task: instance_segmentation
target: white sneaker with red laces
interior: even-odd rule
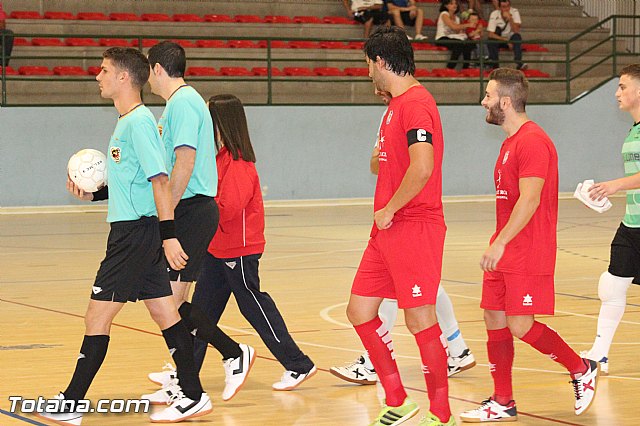
[[[584,358],[583,359],[584,363],[589,366],[586,372],[582,374],[572,375],[572,380],[571,382],[574,388],[575,400],[575,414],[579,415],[588,410],[595,396],[599,371],[599,366],[598,362]]]
[[[460,414],[460,419],[464,422],[470,422],[474,423],[485,422],[512,422],[517,421],[517,411],[515,401],[511,401],[506,405],[499,404],[499,403],[491,398],[481,402],[481,406],[475,409],[464,412]]]

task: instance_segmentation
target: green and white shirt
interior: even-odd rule
[[[625,177],[631,176],[640,173],[640,122],[634,124],[623,144],[622,153],[624,163]],[[622,222],[625,226],[633,228],[640,228],[640,189],[627,190],[626,203],[626,212]]]

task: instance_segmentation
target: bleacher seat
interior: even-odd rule
[[[369,76],[369,72],[368,68],[347,67],[343,70],[345,75],[350,76],[363,76],[367,77]]]
[[[30,46],[32,45],[31,41],[30,41],[25,38],[15,38],[14,41],[14,46]]]
[[[87,68],[87,72],[89,75],[93,75],[97,76],[101,71],[101,67],[99,66],[90,66]]]
[[[159,40],[155,39],[143,39],[142,42],[142,47],[151,47],[159,43]],[[134,47],[138,47],[139,45],[139,41],[138,39],[134,39],[133,41],[132,39],[131,46]]]
[[[435,77],[439,77],[450,78],[460,77],[460,75],[455,69],[443,68],[436,68],[431,71],[431,75]]]
[[[110,19],[116,21],[137,21],[141,20],[139,16],[133,13],[110,13],[109,16]]]
[[[305,41],[295,40],[289,42],[289,46],[290,48],[299,49],[316,49],[320,48],[320,46],[318,42],[310,41]]]
[[[32,45],[37,46],[64,46],[64,44],[62,40],[55,38],[45,38],[35,37],[37,38],[32,38],[31,41]]]
[[[468,68],[467,69],[463,69],[458,73],[462,76],[467,77],[479,78],[480,76],[480,69],[478,68]]]
[[[215,68],[211,67],[188,67],[185,72],[186,77],[187,76],[219,76],[220,74]]]
[[[204,22],[204,18],[198,15],[194,14],[174,14],[173,16],[173,20],[177,22]]]
[[[166,14],[156,13],[144,13],[146,14],[141,14],[140,18],[141,16],[142,21],[157,22],[165,22],[170,21],[172,20],[170,16]]]
[[[339,41],[323,41],[319,42],[319,47],[325,49],[347,49],[348,47],[349,46],[344,43]]]
[[[290,48],[289,42],[281,40],[273,40],[269,43],[271,43],[271,48]]]
[[[294,16],[293,19],[294,22],[300,24],[322,24],[323,22],[324,21],[320,18],[316,16]]]
[[[7,75],[17,75],[18,73],[15,69],[10,66],[7,66],[4,70],[4,74]],[[0,76],[3,72],[3,68],[4,67],[0,66]]]
[[[99,46],[100,44],[96,41],[90,38],[67,38],[64,43],[68,46]]]
[[[418,78],[425,77],[431,77],[432,75],[432,74],[429,70],[425,69],[419,69],[417,68],[414,73],[414,77]]]
[[[532,52],[549,52],[549,49],[541,45],[537,44],[529,44],[523,43],[522,45],[522,49],[523,51]]]
[[[182,39],[177,39],[173,40],[170,40],[177,44],[183,47],[184,48],[196,48],[198,47],[196,43],[194,41]]]
[[[81,20],[90,20],[99,21],[110,20],[109,16],[105,15],[104,13],[98,12],[81,12],[76,15],[76,19]]]
[[[9,18],[14,19],[43,19],[43,17],[39,12],[35,11],[12,11],[9,16]]]
[[[550,74],[534,69],[526,69],[528,70],[523,70],[523,72],[527,78],[550,78]]]
[[[336,67],[316,67],[312,70],[316,75],[323,76],[343,76],[345,75],[343,71]]]
[[[358,24],[357,22],[352,19],[342,16],[326,16],[323,18],[323,22],[327,24],[346,24],[344,25],[353,24]]]
[[[283,70],[284,74],[288,76],[315,76],[316,74],[311,69],[304,67],[284,67]]]
[[[443,49],[446,50],[446,48],[439,46],[434,45],[430,43],[420,42],[414,42],[413,41],[412,46],[414,50],[438,51]]]
[[[251,40],[229,40],[226,45],[230,48],[260,48],[259,44]]]
[[[267,76],[268,74],[268,68],[266,67],[253,67],[251,70],[252,73],[257,76]],[[275,76],[282,76],[286,75],[278,68],[274,67],[271,68],[271,73],[272,77]]]
[[[131,44],[131,42],[125,39],[107,38],[103,38],[99,39],[99,46],[114,47],[129,47]]]
[[[423,26],[431,26],[429,27],[437,26],[437,22],[432,20],[433,19],[425,18],[423,20]],[[486,29],[486,26],[485,27]]]
[[[266,23],[283,24],[290,24],[294,23],[291,17],[282,15],[267,15],[269,16],[265,16],[263,21]]]
[[[222,40],[200,40],[196,41],[196,46],[202,48],[226,48],[227,46],[226,42]]]
[[[246,68],[244,67],[221,67],[220,69],[220,73],[225,76],[253,76],[254,74]]]
[[[74,20],[75,16],[70,12],[47,11],[46,11],[44,14],[44,18],[46,19],[55,20]]]
[[[49,70],[49,68],[45,66],[21,66],[18,70],[19,75],[32,76],[53,75],[53,71]]]
[[[81,76],[88,75],[88,72],[81,67],[77,66],[57,66],[53,68],[53,74],[57,75],[66,76]]]
[[[261,23],[264,21],[263,20],[260,16],[256,15],[236,15],[234,18],[235,22],[242,23]]]
[[[348,48],[350,49],[354,49],[361,50],[364,48],[364,42],[349,42],[348,44]]]
[[[204,20],[207,22],[224,23],[230,23],[235,22],[231,16],[227,15],[212,14],[208,14],[204,16]]]

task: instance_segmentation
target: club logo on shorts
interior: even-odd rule
[[[158,127],[159,135],[162,136],[163,132],[163,127],[162,125],[158,125]]]
[[[527,295],[523,296],[523,300],[522,305],[525,306],[532,306],[533,304],[533,297],[529,294],[525,294]]]
[[[502,162],[503,165],[507,162],[510,152],[511,151],[507,151],[504,156]]]
[[[386,123],[386,125],[390,125],[389,124],[393,116],[393,110],[390,110],[387,116]]]
[[[92,290],[94,294],[97,294],[101,292],[102,290],[102,288],[97,286],[92,286]]]
[[[412,297],[416,298],[417,297],[421,297],[422,295],[421,288],[416,283],[412,289]]]
[[[225,263],[230,269],[234,269],[237,263],[236,261],[231,261],[233,262],[225,262]]]
[[[121,148],[117,147],[111,147],[110,152],[110,154],[115,163],[119,163],[121,160]]]

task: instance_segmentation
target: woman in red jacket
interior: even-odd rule
[[[191,303],[200,307],[216,325],[232,293],[233,293],[242,314],[257,332],[265,344],[286,370],[281,379],[272,385],[274,390],[292,390],[317,372],[316,368],[310,358],[303,353],[293,340],[278,309],[269,294],[260,290],[259,262],[265,247],[264,228],[264,209],[259,179],[255,165],[256,158],[250,140],[244,108],[240,100],[232,95],[219,95],[209,98],[209,109],[213,119],[217,147],[218,189],[216,199],[220,213],[218,229],[209,246]],[[196,346],[196,364],[204,358],[204,343],[198,342]]]

